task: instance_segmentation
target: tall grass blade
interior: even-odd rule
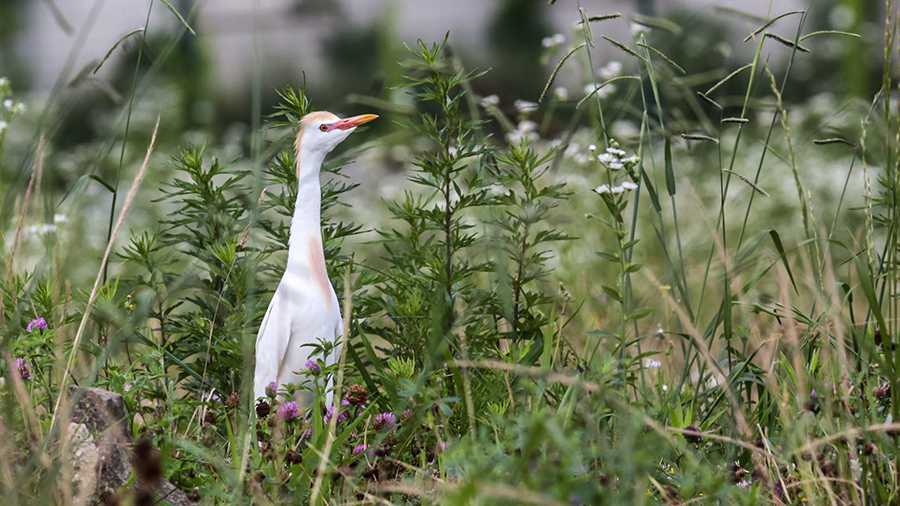
[[[191,35],[196,36],[196,32],[191,27],[182,15],[170,4],[168,0],[161,0],[172,13],[177,17],[180,22],[184,27]]]
[[[143,33],[144,29],[142,28],[138,28],[127,33],[118,39],[108,51],[98,64],[97,64],[92,73],[96,74],[120,44],[133,35],[140,33]]]

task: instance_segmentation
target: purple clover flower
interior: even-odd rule
[[[286,402],[280,406],[278,408],[276,412],[281,419],[287,421],[292,420],[300,416],[300,412],[297,406],[296,402],[290,401],[291,402]]]
[[[43,317],[39,317],[30,321],[25,329],[29,332],[34,332],[35,328],[36,329],[42,332],[48,328],[48,325],[46,321]]]
[[[367,451],[369,449],[370,445],[366,444],[361,444],[354,447],[353,452],[354,455],[358,455],[363,453]]]
[[[374,415],[374,420],[375,426],[377,430],[384,429],[390,430],[396,427],[397,422],[394,414],[389,412]]]
[[[337,411],[337,407],[333,406],[329,408],[325,415],[325,424],[329,423],[334,415]],[[349,412],[345,409],[341,410],[337,417],[337,423],[343,422],[349,418]]]
[[[307,438],[311,437],[313,430],[312,425],[309,419],[304,419],[301,421],[301,425],[300,438]]]
[[[265,393],[268,398],[274,399],[277,395],[278,388],[278,384],[273,381],[268,384],[265,388]]]
[[[32,378],[32,375],[30,371],[30,367],[28,363],[24,362],[23,358],[17,358],[16,362],[20,376],[24,380],[28,380]]]
[[[449,442],[446,441],[442,442],[437,442],[434,450],[436,454],[442,453],[442,452],[446,451],[449,447]]]
[[[317,361],[313,360],[306,361],[306,368],[309,374],[314,376],[318,376],[322,372],[322,368]]]

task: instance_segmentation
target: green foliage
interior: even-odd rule
[[[71,450],[57,443],[69,384],[104,387],[125,397],[130,431],[159,451],[161,473],[179,488],[197,493],[203,504],[895,504],[900,490],[895,480],[900,413],[900,354],[895,349],[898,320],[898,119],[883,99],[854,121],[863,129],[839,148],[830,133],[800,128],[782,101],[799,49],[792,38],[773,39],[770,27],[795,19],[801,40],[804,12],[762,20],[749,38],[756,52],[741,70],[696,76],[725,61],[691,48],[699,35],[667,20],[638,18],[645,28],[626,43],[593,32],[609,17],[579,9],[579,39],[566,49],[554,38],[546,53],[568,55],[547,73],[557,83],[590,75],[583,98],[569,100],[555,88],[546,104],[519,103],[513,119],[501,98],[476,96],[484,72],[468,71],[443,43],[417,43],[402,66],[411,112],[401,121],[407,139],[380,138],[369,152],[374,164],[402,148],[403,192],[351,209],[358,186],[339,168],[358,151],[336,154],[323,169],[322,227],[328,272],[349,312],[343,364],[309,369],[303,383],[255,400],[249,395],[255,336],[273,289],[282,274],[297,194],[296,155],[290,142],[302,117],[314,109],[302,89],[285,88],[267,126],[272,139],[261,162],[221,161],[215,144],[188,145],[172,156],[171,172],[144,213],[162,216],[158,224],[136,226],[95,291],[64,266],[94,250],[68,249],[64,226],[27,228],[17,218],[4,224],[9,250],[0,256],[0,419],[0,501],[4,504],[70,504]],[[848,164],[840,197],[822,191],[803,171],[807,156],[829,161],[829,170]],[[620,50],[627,63],[604,67],[601,77],[622,101],[597,88],[592,52],[604,39]],[[329,380],[341,373],[345,395],[335,407],[323,405]],[[786,76],[769,69],[768,51],[787,52]],[[288,400],[299,390],[312,390],[316,401],[304,408]],[[858,164],[865,179],[854,196],[846,190]],[[886,55],[894,52],[895,13],[889,19]],[[4,202],[27,218],[29,193],[19,203]],[[754,98],[771,97],[777,116],[757,121],[772,110]],[[377,239],[362,243],[363,226],[350,220],[363,220]],[[135,503],[130,483],[114,494]],[[895,86],[886,63],[883,89]],[[797,140],[814,136],[827,139],[807,146]],[[534,23],[535,3],[522,15]],[[74,333],[84,334],[74,351]]]

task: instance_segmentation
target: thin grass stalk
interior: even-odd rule
[[[587,59],[589,68],[591,69],[591,75],[594,76],[594,69],[592,57],[590,49],[590,44],[593,39],[592,31],[589,23],[583,23],[583,38],[585,46],[585,52]],[[595,95],[599,121],[605,147],[610,147],[609,142],[609,138],[603,112],[602,103],[598,93],[592,93]],[[592,77],[592,82],[595,90],[597,86],[596,79]],[[583,10],[581,15],[584,15]]]
[[[673,215],[673,223],[678,251],[679,268],[681,275],[680,282],[678,272],[673,269],[672,278],[684,288],[680,290],[685,306],[692,321],[695,315],[691,306],[690,294],[685,272],[686,270],[680,236],[680,228],[678,223],[676,202],[674,193],[669,196]],[[646,42],[645,37],[641,34],[641,44],[637,44],[644,47],[646,55],[645,67],[646,67],[657,110],[658,119],[663,136],[667,136],[664,119],[656,73],[653,66],[649,49],[653,49]],[[660,216],[660,226],[663,240],[661,244],[668,260],[671,256],[668,251],[668,246],[665,240],[666,235],[663,221]],[[643,87],[640,88],[645,110],[647,109],[647,103]]]
[[[334,441],[338,415],[337,411],[329,422],[325,446],[320,455],[316,476],[310,498],[310,505],[318,506],[326,468],[330,461],[331,448]],[[348,342],[350,334],[350,322],[352,310],[352,295],[350,278],[352,265],[348,264],[344,274],[343,326],[343,340]],[[342,392],[347,352],[346,348],[340,355],[338,371],[333,398],[335,405],[339,411],[341,407]],[[345,342],[344,349],[349,346]]]
[[[60,393],[55,404],[50,426],[54,428],[61,401],[65,397],[67,381],[71,375],[71,370],[79,350],[80,344],[91,313],[92,307],[97,297],[98,291],[105,271],[105,267],[111,253],[116,238],[126,215],[131,206],[145,176],[149,161],[154,149],[160,122],[158,117],[144,161],[136,177],[128,194],[102,259],[100,268],[84,311],[82,319],[73,341],[72,349],[60,382]]]
[[[750,65],[750,78],[739,118],[745,119],[748,115],[750,99],[755,86],[759,64],[761,57],[764,38],[759,38],[753,61]],[[725,204],[727,197],[731,175],[723,175],[720,171],[720,191],[719,214],[717,218],[716,233],[721,227],[722,233],[721,238],[724,249],[727,242],[727,238],[725,226],[726,220]],[[701,290],[697,303],[697,313],[701,310],[707,282],[716,246],[714,242],[710,247],[710,252],[707,258]],[[733,171],[745,124],[739,123],[727,169]],[[773,126],[776,118],[773,118]],[[722,161],[720,158],[720,166]]]
[[[744,215],[743,221],[737,243],[735,254],[737,254],[740,250],[750,214],[755,195],[751,193]],[[796,43],[792,49],[781,85],[778,91],[779,95],[783,94],[788,82],[798,48]],[[756,174],[754,178],[754,183],[758,185],[768,147],[762,151]],[[799,40],[801,34],[808,14],[804,12],[798,25],[794,41]],[[778,114],[774,114],[765,141],[765,146],[769,145]],[[764,62],[764,68],[768,71],[768,62]],[[728,169],[733,170],[733,165],[734,159],[732,159],[732,165]],[[761,44],[764,40],[764,37],[759,39]]]
[[[135,95],[143,53],[143,49],[146,42],[146,36],[149,26],[150,17],[154,1],[150,0],[144,27],[141,36],[135,67],[134,75],[132,80],[130,97],[127,109],[125,126],[119,158],[116,171],[115,181],[113,187],[111,207],[109,213],[107,237],[107,242],[109,242],[113,232],[114,218],[117,200],[121,171],[124,164],[124,156],[129,133]],[[103,282],[106,283],[108,265],[104,265],[103,270]]]

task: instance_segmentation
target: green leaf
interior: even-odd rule
[[[786,256],[784,248],[781,241],[778,232],[774,230],[769,230],[769,234],[772,239],[778,253],[786,270],[790,280],[795,292],[799,294],[789,263]]]
[[[667,136],[665,139],[664,153],[665,161],[665,173],[667,189],[670,196],[675,196],[676,192],[675,179],[672,159],[671,144],[670,140]]]
[[[622,303],[622,296],[617,289],[605,285],[600,286],[604,292],[610,298],[617,302]]]
[[[875,289],[875,284],[873,281],[872,276],[868,267],[868,262],[864,262],[858,255],[854,254],[853,257],[857,268],[857,272],[862,290],[868,301],[871,310],[877,321],[883,336],[889,336],[888,331],[888,327],[886,326]],[[885,346],[884,349],[889,349],[889,346]],[[890,336],[891,340],[894,337]]]
[[[597,252],[596,254],[605,260],[612,262],[617,263],[620,261],[620,257],[618,254],[614,254],[603,252]]]
[[[643,318],[651,314],[653,310],[650,308],[638,308],[633,311],[625,316],[626,321],[634,320],[638,320]]]
[[[110,193],[116,193],[116,189],[111,185],[101,179],[99,176],[95,175],[89,175],[88,177],[91,179],[96,181],[109,190]]]

